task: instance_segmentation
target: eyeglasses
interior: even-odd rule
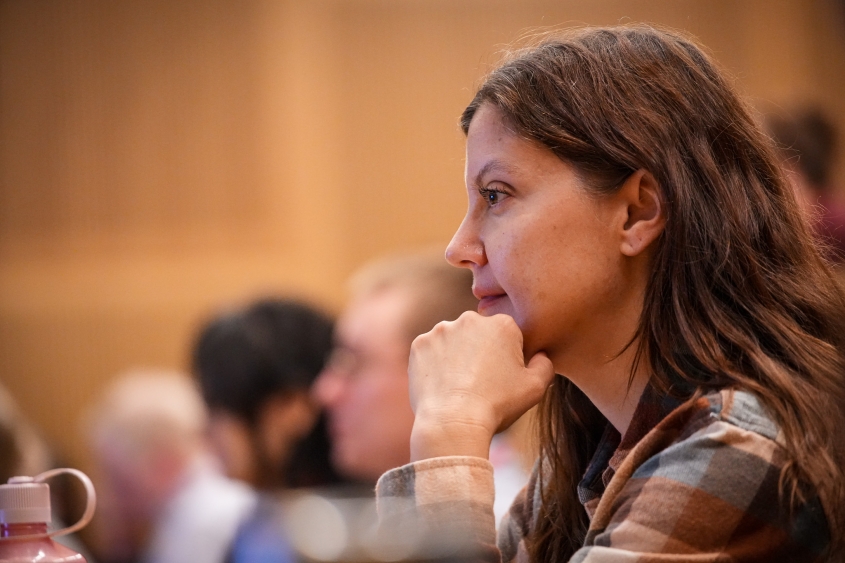
[[[347,378],[355,377],[359,373],[364,361],[360,354],[344,346],[336,346],[331,352],[327,360],[326,369],[331,370],[339,375],[342,374]]]

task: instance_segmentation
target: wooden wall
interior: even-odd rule
[[[0,0],[0,378],[70,464],[86,467],[78,416],[111,376],[132,366],[184,367],[196,324],[218,307],[266,293],[301,294],[334,311],[343,304],[344,279],[360,262],[385,252],[423,244],[445,245],[464,213],[463,140],[455,122],[502,45],[538,26],[650,21],[685,29],[699,37],[737,77],[740,87],[766,109],[805,100],[818,101],[845,128],[845,16],[828,0],[120,0]]]

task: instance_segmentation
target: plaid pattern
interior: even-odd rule
[[[624,438],[609,427],[577,490],[592,522],[583,546],[569,561],[591,563],[741,561],[790,562],[819,561],[831,538],[822,506],[816,496],[791,510],[779,498],[778,479],[785,459],[777,428],[756,398],[747,392],[724,390],[681,404],[646,391]],[[441,529],[455,530],[478,547],[484,561],[528,562],[525,539],[535,524],[540,500],[537,471],[505,517],[497,539],[492,515],[493,493],[492,466],[484,459],[469,457],[443,457],[413,463],[384,474],[376,487],[381,518],[390,518],[390,505],[397,502],[427,522],[436,522]]]

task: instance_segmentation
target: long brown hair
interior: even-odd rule
[[[556,35],[515,53],[489,75],[461,117],[464,133],[481,104],[494,104],[520,134],[543,145],[576,167],[595,194],[612,193],[632,171],[647,169],[659,183],[667,219],[664,233],[658,239],[638,330],[632,341],[639,359],[650,367],[652,385],[663,394],[683,387],[698,393],[729,387],[745,389],[759,396],[781,427],[789,460],[781,472],[782,493],[790,502],[800,497],[801,483],[810,482],[823,500],[835,548],[842,548],[845,517],[843,440],[845,393],[845,298],[803,221],[770,142],[716,65],[690,40],[675,33],[644,26],[580,29]],[[604,427],[604,419],[584,395],[566,379],[559,377],[541,402],[541,450],[545,466],[541,515],[528,544],[533,561],[563,561],[582,545],[588,521],[574,491]]]

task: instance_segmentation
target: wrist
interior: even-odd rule
[[[410,447],[411,451],[411,462],[436,457],[461,455],[478,457],[487,459],[492,438],[495,432],[485,425],[471,420],[452,419],[446,420],[435,417],[417,416],[415,420],[411,435]]]

